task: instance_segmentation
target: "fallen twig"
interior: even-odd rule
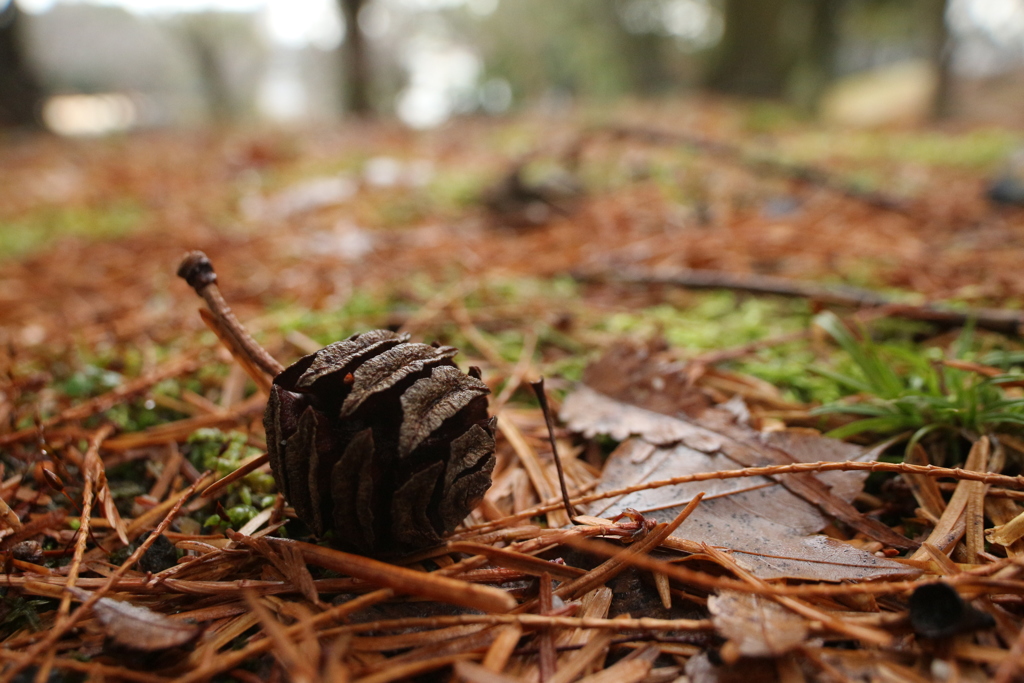
[[[979,328],[1014,336],[1021,336],[1024,325],[1024,312],[1008,310],[985,308],[954,310],[931,304],[918,306],[902,303],[887,295],[855,287],[821,285],[816,283],[772,276],[699,269],[675,269],[670,272],[647,272],[631,270],[601,271],[575,271],[570,275],[580,282],[678,286],[693,289],[722,289],[759,294],[767,294],[808,299],[826,304],[878,308],[883,315],[923,321],[945,326],[962,326],[971,322]]]
[[[912,215],[911,206],[907,201],[880,192],[865,190],[838,177],[826,169],[809,165],[784,162],[772,156],[756,155],[736,145],[691,134],[644,127],[618,125],[598,128],[584,134],[572,149],[571,154],[578,155],[585,144],[592,138],[602,134],[614,138],[628,138],[660,145],[677,145],[711,155],[718,159],[746,166],[757,172],[786,178],[823,188],[871,206],[903,215]]]
[[[822,461],[810,463],[794,463],[690,474],[577,497],[570,500],[576,506],[604,499],[617,497],[639,491],[698,481],[817,472],[840,471],[859,471],[921,474],[930,477],[975,481],[1017,489],[1024,489],[1024,475],[1014,476],[971,471],[960,468],[947,468],[931,465],[914,465],[903,463],[844,461]],[[540,505],[503,518],[471,527],[467,531],[456,536],[461,539],[470,540],[471,534],[482,533],[561,508],[563,504],[558,502]],[[678,501],[678,505],[686,505],[689,501]]]
[[[491,612],[505,612],[516,606],[516,601],[510,594],[494,588],[476,585],[444,576],[417,571],[367,558],[307,543],[274,538],[266,538],[274,546],[292,546],[301,552],[304,562],[343,573],[401,593],[411,594]]]

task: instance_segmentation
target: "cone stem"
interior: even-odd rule
[[[180,265],[177,272],[206,302],[221,330],[230,337],[251,362],[272,377],[283,371],[283,366],[266,351],[248,332],[235,316],[221,294],[216,283],[217,276],[208,257],[201,251],[192,251],[185,256]]]

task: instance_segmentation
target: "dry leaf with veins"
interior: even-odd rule
[[[762,460],[766,455],[781,454],[793,462],[858,460],[864,453],[859,447],[801,431],[759,433],[734,416],[692,398],[696,390],[686,387],[684,379],[640,351],[631,356],[619,349],[589,368],[584,380],[615,394],[614,398],[583,383],[563,401],[561,416],[569,428],[588,436],[606,434],[624,441],[606,462],[597,493],[692,474],[737,469],[750,464],[771,464]],[[698,492],[706,494],[701,504],[672,537],[731,549],[738,564],[760,578],[793,578],[830,581],[861,580],[916,574],[914,570],[823,535],[813,535],[828,523],[818,507],[782,484],[791,483],[763,476],[687,483],[645,490],[594,503],[587,514],[607,518],[630,507],[657,521],[670,521]],[[830,500],[847,506],[860,490],[865,474],[849,472],[820,473],[812,483],[825,492]]]
[[[172,619],[144,607],[104,597],[99,599],[92,608],[103,629],[104,634],[117,644],[123,647],[138,651],[155,652],[188,645],[198,638],[203,629],[197,625],[180,620]],[[75,587],[67,587],[73,596],[83,602],[91,596],[91,592]]]
[[[804,618],[788,610],[769,599],[758,595],[723,590],[717,595],[708,598],[708,608],[712,615],[712,620],[719,633],[729,641],[722,649],[721,653],[724,660],[733,661],[740,656],[755,657],[771,657],[784,654],[803,643],[808,634],[808,623]]]

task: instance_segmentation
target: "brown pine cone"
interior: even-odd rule
[[[456,348],[407,342],[409,336],[376,329],[330,345],[288,367],[275,378],[264,418],[271,468],[280,488],[299,516],[319,537],[331,531],[335,545],[369,555],[397,554],[436,544],[462,521],[488,489],[494,462],[494,421],[487,416],[487,389],[476,370],[464,375],[452,361]]]

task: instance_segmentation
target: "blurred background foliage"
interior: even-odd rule
[[[44,125],[59,133],[88,134],[169,125],[329,121],[344,115],[397,117],[412,127],[433,127],[461,114],[500,115],[529,108],[557,114],[573,105],[623,99],[679,97],[699,91],[779,99],[805,114],[859,126],[915,123],[942,116],[1016,124],[1024,85],[1024,0],[558,0],[78,0],[0,0],[0,121],[9,125]]]

